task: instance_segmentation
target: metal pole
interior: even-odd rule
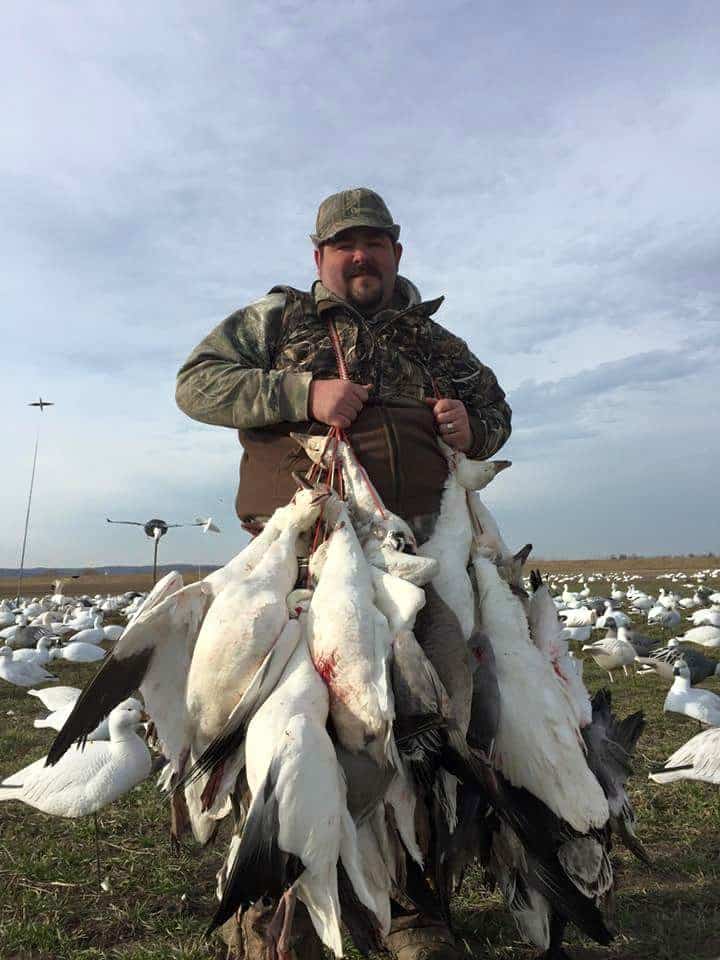
[[[158,548],[160,537],[156,537],[154,543],[154,548],[153,571],[153,586],[155,586],[157,579],[157,560]]]
[[[31,506],[32,497],[36,468],[39,439],[40,429],[40,423],[38,423],[34,452],[32,469],[25,521],[23,541],[22,549],[16,601],[19,603],[22,590],[22,586],[24,570],[24,564]]]

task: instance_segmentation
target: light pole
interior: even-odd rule
[[[41,421],[39,420],[37,430],[34,451],[31,476],[25,521],[21,557],[16,600],[19,604],[21,594],[24,570],[24,564],[32,498],[36,469],[40,430]],[[55,405],[54,402],[45,401],[40,396],[38,401],[29,403],[30,406],[39,408],[41,414],[45,407]]]

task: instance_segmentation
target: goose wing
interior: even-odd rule
[[[142,687],[148,711],[157,725],[159,716],[164,718],[164,708],[174,699],[182,697],[187,669],[186,661],[188,644],[194,642],[199,626],[212,598],[203,588],[204,584],[200,582],[189,585],[148,608],[148,597],[144,607],[129,625],[105,663],[79,698],[73,711],[53,743],[47,757],[48,766],[57,763],[73,742],[83,740],[116,705]],[[161,721],[167,736],[172,739],[172,731]],[[161,741],[164,734],[158,730]]]

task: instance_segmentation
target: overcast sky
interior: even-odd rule
[[[511,544],[532,541],[539,557],[586,557],[618,552],[700,552],[718,548],[720,521],[720,188],[720,21],[715,3],[366,2],[105,2],[4,4],[1,68],[0,235],[2,310],[0,566],[17,565],[37,424],[43,421],[27,558],[29,566],[147,562],[153,548],[137,528],[107,526],[104,518],[185,520],[212,514],[224,531],[218,538],[193,529],[171,531],[159,547],[162,561],[226,561],[244,540],[232,510],[240,451],[234,431],[192,423],[174,405],[174,374],[193,346],[223,317],[281,282],[307,288],[313,278],[311,232],[319,199],[346,186],[367,185],[381,192],[402,229],[403,270],[428,298],[446,294],[438,318],[495,370],[514,411],[514,435],[503,452],[515,462],[486,493]],[[57,403],[42,415],[26,404],[41,394]]]

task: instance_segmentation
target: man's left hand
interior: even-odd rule
[[[465,452],[471,448],[473,436],[466,408],[462,401],[454,399],[444,399],[426,398],[425,402],[432,407],[438,431],[443,441],[453,449]]]

